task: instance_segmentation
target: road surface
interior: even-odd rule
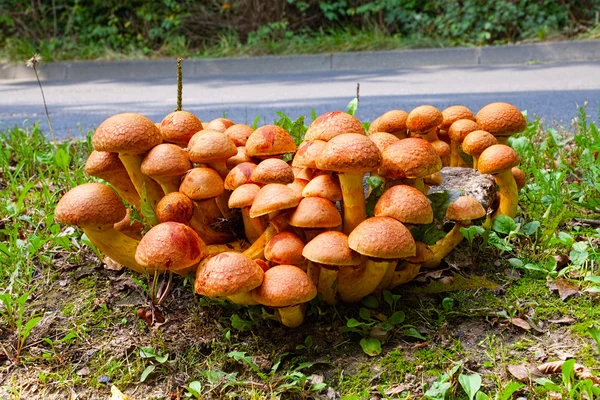
[[[275,111],[282,111],[294,118],[301,115],[309,117],[312,107],[319,114],[336,109],[345,110],[348,103],[356,94],[356,83],[360,83],[360,104],[357,117],[368,122],[389,109],[409,110],[421,104],[432,104],[441,109],[454,104],[463,104],[475,111],[490,102],[505,101],[542,118],[549,123],[555,121],[568,125],[577,114],[577,106],[588,102],[588,112],[593,120],[597,120],[600,91],[600,62],[566,63],[507,66],[445,67],[426,67],[413,69],[334,72],[184,78],[183,104],[185,110],[193,112],[204,122],[224,115],[240,123],[251,123],[257,114],[261,116],[261,124],[271,123],[276,118]],[[110,115],[122,112],[134,112],[143,114],[158,122],[176,106],[176,83],[174,78],[148,78],[139,80],[125,79],[86,81],[64,81],[44,82],[43,86],[54,129],[59,138],[80,137],[81,133],[94,128]],[[43,105],[37,82],[29,82],[4,80],[0,82],[0,127],[19,125],[40,120],[45,130],[46,125]]]

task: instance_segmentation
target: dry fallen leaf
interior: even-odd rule
[[[111,399],[109,400],[134,400],[134,399],[122,393],[116,386],[112,385],[111,388]]]
[[[548,322],[555,324],[571,324],[577,322],[577,320],[576,319],[572,317],[567,315],[568,316],[564,316],[558,319],[548,320]]]
[[[526,321],[520,318],[518,318],[514,317],[510,319],[510,322],[514,325],[526,330],[530,330],[531,329],[531,325]]]
[[[579,288],[575,285],[566,279],[562,278],[558,278],[552,283],[548,285],[549,289],[553,291],[558,291],[559,297],[560,295],[561,300],[565,301],[569,297],[575,294],[579,294]]]
[[[118,263],[110,258],[106,256],[105,256],[103,260],[104,268],[108,270],[119,271],[125,268],[122,264]]]
[[[590,379],[596,386],[600,386],[600,378],[596,377],[588,368],[580,364],[574,364],[574,373],[575,377],[581,380]],[[537,367],[538,370],[543,373],[549,375],[562,373],[562,368],[565,361],[554,361],[552,362],[545,363]]]
[[[391,386],[383,393],[387,396],[392,396],[409,390],[409,386],[404,384],[396,384]]]
[[[532,365],[519,364],[521,365],[508,365],[507,369],[509,373],[521,382],[528,383],[534,379],[543,377],[545,375],[534,366]]]

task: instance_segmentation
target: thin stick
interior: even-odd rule
[[[183,59],[184,58],[180,57],[177,60],[177,107],[175,111],[181,111],[182,109],[182,63]]]
[[[357,83],[356,95],[357,103],[357,107],[358,107],[360,100],[360,83]]]
[[[34,55],[31,59],[27,61],[27,66],[32,67],[35,73],[36,77],[42,96],[46,115],[49,127],[54,145],[56,146],[56,140],[55,136],[51,122],[47,105],[44,93],[43,88],[40,81],[36,66],[40,63],[41,59],[40,55]]]

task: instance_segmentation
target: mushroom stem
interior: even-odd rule
[[[508,141],[509,137],[507,136],[496,136],[496,138],[498,142],[498,144],[508,145]]]
[[[461,227],[468,227],[471,223],[470,219],[463,221],[457,221],[451,231],[447,233],[445,237],[437,241],[434,245],[430,246],[430,249],[433,253],[433,257],[425,262],[423,265],[424,268],[436,268],[446,256],[462,241],[464,237],[460,230]]]
[[[319,285],[321,269],[319,265],[311,261],[308,261],[306,269],[306,272],[311,281],[318,287]]]
[[[222,217],[213,199],[202,201],[194,201],[194,209],[192,217],[190,221],[190,226],[196,231],[206,244],[220,244],[225,243],[233,239],[233,235],[227,232],[219,232],[213,229],[210,225],[216,221],[217,219]]]
[[[336,292],[337,292],[336,288],[337,284],[336,284],[338,277],[338,269],[331,269],[325,266],[321,265],[320,272],[318,278],[318,291],[321,295],[323,300],[328,304],[333,305],[337,303]]]
[[[390,290],[404,283],[412,281],[418,274],[421,268],[421,264],[416,264],[405,262],[401,265],[401,269],[394,271],[392,279],[387,289]]]
[[[305,304],[300,304],[292,306],[279,308],[277,310],[280,317],[281,322],[285,327],[295,328],[299,326],[303,323],[304,319],[304,313],[306,306]]]
[[[473,161],[473,169],[478,169],[478,160],[479,156],[477,156],[473,155],[472,157]]]
[[[178,192],[179,190],[181,178],[179,177],[164,177],[160,178],[155,178],[155,179],[160,185],[165,195],[174,192]]]
[[[517,213],[518,197],[518,188],[511,169],[506,169],[495,175],[495,180],[499,188],[500,200],[500,205],[494,216],[495,217],[499,215],[505,215],[515,219]]]
[[[357,302],[374,291],[377,287],[382,279],[385,275],[387,270],[390,265],[395,266],[397,262],[396,260],[377,259],[368,258],[366,262],[365,267],[361,273],[354,279],[347,281],[339,281],[337,287],[338,293],[341,300],[347,302]]]
[[[142,273],[147,272],[147,269],[139,264],[135,259],[135,255],[139,240],[134,239],[112,228],[104,229],[92,229],[84,227],[82,229],[90,241],[102,252],[107,256],[118,263],[123,265],[128,268],[137,272]]]
[[[343,200],[343,232],[348,235],[353,231],[356,226],[366,219],[366,209],[363,185],[362,179],[363,175],[362,174],[340,173],[338,175],[342,192]]]
[[[229,191],[224,191],[223,193],[215,198],[215,202],[220,211],[221,215],[225,218],[230,218],[233,214],[232,210],[229,208],[228,203],[231,192]]]
[[[391,260],[389,261],[394,261],[388,264],[384,275],[379,283],[376,288],[377,291],[381,291],[384,290],[389,287],[394,276],[395,270],[398,263],[398,260]]]
[[[128,174],[127,175],[126,171],[121,171],[117,174],[113,174],[109,179],[108,177],[104,178],[109,184],[113,186],[119,195],[126,201],[133,206],[138,210],[140,210],[140,197]]]
[[[265,231],[267,227],[265,223],[263,218],[251,218],[249,214],[250,207],[242,207],[242,216],[244,227],[246,237],[250,243],[254,243],[261,235]]]
[[[236,252],[240,252],[245,251],[241,241],[235,241],[230,243],[222,244],[216,244],[208,245],[206,249],[208,256],[213,256],[225,252],[235,251]]]
[[[420,137],[425,140],[426,140],[431,143],[437,140],[439,140],[438,135],[438,129],[437,127],[429,131],[418,135]]]
[[[245,255],[255,260],[260,259],[264,257],[264,251],[266,244],[277,232],[277,231],[273,225],[269,225],[267,228],[253,244],[247,249],[242,253]]]
[[[227,299],[234,303],[238,305],[244,306],[255,305],[260,304],[257,302],[252,298],[251,291],[247,291],[245,292],[244,292],[229,296],[227,296]]]
[[[462,159],[459,153],[460,144],[453,140],[450,142],[451,152],[450,167],[459,167]]]
[[[212,168],[218,172],[222,179],[225,179],[229,172],[230,171],[226,164],[227,159],[221,159],[223,160],[218,160],[212,161],[206,164],[211,168]]]
[[[119,153],[119,158],[125,167],[134,186],[140,197],[141,197],[145,186],[146,196],[153,209],[155,209],[157,204],[164,195],[163,191],[159,184],[148,176],[142,173],[141,168],[143,157],[138,155]]]

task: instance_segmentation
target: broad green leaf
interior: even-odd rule
[[[355,328],[363,325],[365,324],[353,318],[352,318],[348,320],[346,326],[349,328]]]
[[[503,234],[507,235],[516,230],[517,225],[513,218],[505,215],[498,215],[493,221],[492,227],[494,231]]]
[[[559,241],[564,245],[569,248],[571,248],[574,242],[574,238],[569,234],[565,232],[561,231],[560,233],[559,231],[558,237]]]
[[[444,231],[438,229],[434,223],[431,224],[416,225],[410,230],[415,240],[420,241],[428,245],[432,245],[434,244],[447,235]]]
[[[141,202],[141,212],[144,218],[144,220],[147,225],[154,226],[158,224],[158,221],[156,215],[147,195],[147,190],[145,182],[142,187]]]
[[[366,308],[362,308],[359,310],[359,314],[360,318],[366,321],[370,321],[371,319],[371,312]]]
[[[372,338],[364,338],[360,340],[360,345],[365,353],[370,356],[374,356],[378,355],[382,352],[381,343],[378,339]]]
[[[195,398],[200,399],[200,396],[202,392],[202,384],[198,381],[191,381],[186,388]]]
[[[70,164],[70,159],[69,155],[64,149],[60,148],[55,152],[54,159],[57,166],[61,169],[67,169]]]
[[[462,227],[461,226],[460,231],[467,240],[468,241],[471,246],[476,235],[482,235],[485,231],[485,229],[481,226],[476,225],[472,225],[468,227]]]
[[[537,232],[537,231],[540,226],[540,222],[538,221],[533,221],[528,223],[523,226],[523,232],[527,235],[529,236]]]
[[[517,268],[522,268],[524,265],[523,261],[517,258],[511,258],[507,260],[512,267]]]
[[[151,347],[144,347],[139,350],[139,356],[143,358],[152,358],[156,356],[157,355],[155,349]]]
[[[513,247],[508,244],[495,233],[497,232],[490,232],[489,238],[488,239],[488,243],[492,245],[502,251],[511,251]]]
[[[469,398],[469,400],[474,400],[476,394],[481,387],[481,376],[476,373],[469,375],[464,374],[460,374],[458,380],[461,386]]]
[[[570,359],[566,361],[565,361],[562,366],[562,372],[563,386],[565,387],[569,387],[574,381],[574,375],[575,359]]]
[[[384,181],[381,177],[377,176],[369,176],[365,179],[370,188],[372,189],[376,189],[383,185]]]
[[[371,295],[369,295],[361,300],[361,303],[365,306],[371,308],[378,308],[379,306],[379,302],[375,296]]]
[[[253,325],[251,321],[248,321],[243,319],[236,314],[232,314],[230,318],[231,323],[233,328],[240,331],[246,331],[252,329]]]
[[[358,104],[359,104],[358,98],[354,98],[348,103],[347,108],[347,113],[353,116],[354,116],[358,108]]]
[[[480,391],[476,394],[475,400],[490,400],[491,398],[486,394]]]
[[[148,365],[150,366],[146,367],[142,374],[140,378],[140,382],[144,382],[153,371],[155,370],[156,366],[154,365]]]
[[[435,381],[431,386],[424,394],[424,398],[431,400],[445,400],[447,392],[451,387],[451,382],[445,382]]]
[[[388,318],[387,322],[391,323],[389,324],[398,325],[405,321],[405,313],[401,311],[396,311]]]
[[[600,283],[600,276],[596,275],[587,275],[586,277],[585,275],[584,281],[587,281],[595,283]]]
[[[569,257],[572,264],[576,266],[581,266],[587,261],[589,254],[587,250],[588,246],[586,242],[577,242],[572,245],[572,249],[569,254]]]
[[[426,338],[419,333],[416,329],[411,327],[403,330],[402,333],[405,336],[413,337],[422,340],[426,340]]]
[[[169,354],[167,353],[163,355],[156,355],[155,358],[156,361],[162,364],[168,360]]]
[[[518,382],[512,381],[506,385],[497,395],[498,400],[508,400],[512,399],[513,394],[518,390],[526,386]]]
[[[549,390],[560,393],[561,391],[562,393],[562,388],[549,379],[547,378],[538,378],[534,379],[535,382]]]
[[[442,301],[442,306],[445,311],[449,311],[453,308],[454,304],[454,300],[453,299],[449,297],[445,297]]]

